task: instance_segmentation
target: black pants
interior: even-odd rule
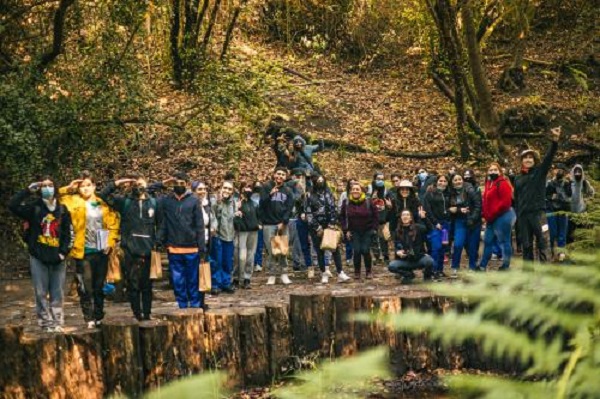
[[[310,230],[310,236],[316,252],[317,254],[318,265],[321,272],[325,272],[325,256],[324,252],[321,247],[323,236],[318,236],[314,230]],[[339,244],[338,247],[332,252],[333,258],[337,273],[342,273],[342,261],[340,249]]]
[[[83,259],[76,262],[76,271],[78,282],[77,290],[79,295],[82,312],[86,322],[103,320],[104,314],[104,294],[103,290],[108,270],[108,255],[99,252],[85,255]]]
[[[518,215],[519,226],[523,249],[523,260],[534,261],[534,237],[535,239],[539,255],[539,261],[543,263],[547,262],[547,257],[546,252],[547,248],[547,244],[542,231],[542,211],[540,211],[523,213]]]
[[[364,259],[365,268],[367,273],[371,273],[372,263],[372,259],[370,249],[372,241],[373,231],[369,230],[364,232],[352,231],[352,242],[354,254],[353,259],[355,273],[360,273],[361,269],[361,258]]]
[[[133,313],[136,318],[149,317],[151,313],[152,293],[152,282],[150,278],[150,256],[134,256],[126,250],[124,252],[123,272],[127,280],[127,286],[128,296]]]

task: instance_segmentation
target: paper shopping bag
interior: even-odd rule
[[[106,280],[112,283],[117,282],[121,280],[121,269],[120,267],[122,250],[118,247],[114,247],[110,252],[108,258],[108,270]]]
[[[320,246],[321,250],[326,250],[335,251],[339,244],[340,240],[340,234],[339,230],[327,228],[323,233],[323,238]]]
[[[382,235],[385,241],[390,241],[391,237],[391,232],[390,230],[389,223],[385,223],[383,227],[382,228]]]
[[[286,256],[288,255],[289,247],[288,237],[285,235],[276,235],[271,238],[271,242],[272,254],[274,256],[280,256],[278,255]]]
[[[158,251],[153,250],[151,251],[150,266],[150,279],[157,280],[162,279],[162,262],[161,253]]]
[[[199,291],[204,292],[210,292],[212,288],[211,277],[211,272],[210,263],[206,261],[201,261],[199,268]]]

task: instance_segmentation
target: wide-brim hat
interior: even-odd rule
[[[406,188],[413,189],[413,185],[411,181],[404,179],[406,180],[402,180],[399,185],[398,188]]]
[[[532,149],[527,149],[523,151],[522,151],[520,155],[520,160],[521,160],[527,155],[533,155],[534,159],[536,163],[539,163],[540,157],[539,152],[536,151]]]

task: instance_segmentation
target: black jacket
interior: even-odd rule
[[[559,180],[553,179],[547,183],[546,190],[546,210],[550,212],[556,212],[560,211],[569,212],[571,209],[571,201],[572,191],[571,182],[564,179]]]
[[[414,221],[419,222],[420,218],[418,210],[421,205],[419,198],[417,196],[412,190],[407,198],[403,198],[397,191],[398,190],[393,190],[390,194],[392,201],[393,206],[391,211],[389,213],[390,231],[396,231],[402,211],[407,210],[411,212]]]
[[[423,206],[429,220],[434,226],[443,221],[450,221],[450,213],[448,212],[449,204],[449,194],[447,189],[442,192],[435,188],[430,189],[432,190],[428,190],[423,199]]]
[[[157,240],[161,245],[188,248],[198,248],[200,252],[205,252],[205,237],[203,216],[199,199],[189,191],[179,201],[174,194],[170,194],[164,197],[159,200],[159,210],[161,217],[158,233]]]
[[[401,259],[409,261],[419,261],[426,253],[424,245],[426,241],[427,233],[432,230],[433,227],[429,221],[425,219],[424,224],[416,223],[409,226],[399,226],[396,232],[395,247],[396,252],[403,249],[408,255],[406,258],[400,258],[396,255],[396,259]]]
[[[455,188],[450,191],[450,207],[458,207],[458,212],[452,215],[453,219],[465,218],[468,227],[475,227],[481,222],[482,202],[481,194],[479,190],[474,188],[471,184],[466,184],[462,191],[458,192]],[[466,214],[460,213],[460,208],[463,208],[468,207],[470,211]]]
[[[261,223],[264,225],[276,225],[280,223],[288,224],[290,218],[291,218],[294,201],[294,197],[291,189],[284,184],[280,187],[278,192],[272,195],[270,193],[275,186],[274,181],[270,181],[262,186],[260,202],[260,209]]]
[[[519,215],[530,212],[543,211],[545,208],[546,177],[551,166],[553,158],[557,151],[559,145],[555,142],[552,142],[541,164],[532,168],[526,173],[522,173],[515,178],[515,190],[514,192],[517,215]]]
[[[26,189],[19,192],[11,198],[8,207],[14,214],[28,222],[29,225],[26,239],[30,255],[46,264],[59,264],[61,261],[59,254],[66,258],[72,248],[73,242],[73,232],[71,218],[70,214],[66,207],[62,205],[57,201],[57,205],[54,211],[50,211],[41,198],[31,201],[27,201],[30,194],[30,190]]]
[[[234,226],[236,231],[246,232],[259,230],[258,208],[252,200],[248,199],[243,199],[241,203],[241,208],[242,216],[236,216],[234,219]]]
[[[311,230],[315,231],[326,228],[330,225],[336,225],[338,221],[338,215],[335,200],[333,194],[329,188],[325,188],[321,190],[314,189],[312,193],[307,193],[306,198],[306,212],[307,222]]]
[[[158,203],[156,199],[147,195],[145,199],[141,200],[132,196],[115,195],[116,187],[114,182],[110,182],[98,195],[111,207],[120,214],[121,220],[121,247],[130,254],[136,256],[149,256],[156,241],[156,235],[159,224],[159,214]]]

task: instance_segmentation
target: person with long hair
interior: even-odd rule
[[[11,211],[27,223],[26,233],[24,237],[30,257],[30,268],[35,297],[36,311],[38,325],[46,332],[61,332],[64,321],[63,302],[66,273],[65,260],[72,248],[72,224],[70,214],[66,207],[61,204],[55,193],[56,184],[51,177],[44,177],[38,182],[33,183],[13,196],[8,205]]]
[[[444,258],[445,250],[449,243],[450,219],[449,204],[448,179],[445,175],[438,175],[434,184],[429,187],[423,199],[423,206],[429,220],[434,227],[429,235],[429,248],[434,262],[433,271],[436,278],[443,278]]]
[[[516,220],[516,215],[514,209],[512,208],[513,188],[508,178],[502,173],[502,169],[498,163],[494,162],[490,164],[482,198],[482,215],[486,222],[486,229],[484,235],[484,249],[479,268],[479,270],[485,271],[492,256],[495,241],[497,241],[501,249],[502,259],[502,264],[499,270],[508,270],[510,264],[512,253],[511,232]]]
[[[103,290],[108,270],[108,255],[116,246],[119,236],[119,215],[106,202],[96,195],[96,181],[88,171],[82,173],[80,178],[73,181],[67,186],[59,189],[60,199],[70,212],[73,224],[74,234],[74,244],[70,255],[76,262],[77,288],[84,319],[89,328],[98,327],[104,317],[104,301],[105,295]]]
[[[253,185],[242,181],[240,188],[241,199],[237,206],[234,220],[234,224],[238,240],[237,248],[238,254],[238,272],[239,280],[243,289],[250,289],[251,280],[254,268],[254,255],[256,250],[258,238],[258,233],[261,228],[258,216],[258,205],[251,199],[253,192]]]

